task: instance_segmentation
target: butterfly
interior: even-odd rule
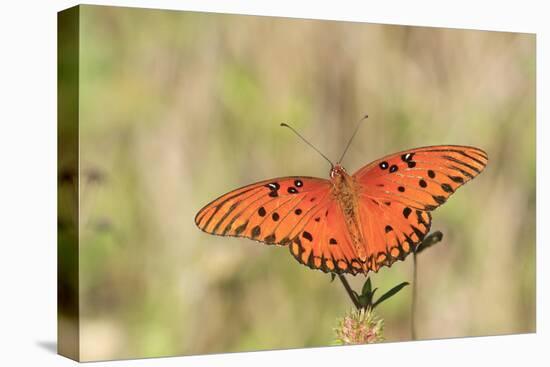
[[[201,209],[195,217],[195,223],[203,231],[213,235],[245,237],[271,245],[288,246],[291,254],[299,262],[311,268],[333,273],[366,274],[370,271],[376,272],[383,266],[391,266],[396,260],[404,260],[421,242],[430,229],[432,219],[430,212],[440,206],[460,187],[483,171],[488,161],[488,155],[482,150],[471,146],[441,145],[411,149],[386,156],[367,164],[352,175],[348,174],[341,164],[331,164],[330,179],[296,176],[269,179],[251,184],[222,195]]]

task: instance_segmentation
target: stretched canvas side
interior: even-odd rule
[[[58,13],[58,346],[58,354],[78,361],[80,359],[79,346],[79,213],[78,177],[79,141],[78,137],[79,99],[79,7],[74,7]]]

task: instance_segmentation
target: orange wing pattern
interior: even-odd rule
[[[432,146],[400,152],[375,161],[356,172],[354,177],[360,188],[360,199],[361,216],[369,258],[367,262],[370,269],[376,271],[383,265],[389,266],[397,260],[401,260],[419,244],[430,229],[431,217],[429,212],[441,205],[461,186],[479,174],[485,167],[488,161],[487,153],[477,148],[462,146]]]
[[[351,243],[342,212],[332,193],[332,183],[327,180],[309,177],[286,177],[259,182],[228,193],[215,200],[199,211],[195,218],[196,225],[205,232],[216,235],[245,237],[269,244],[288,245],[291,253],[299,262],[312,268],[330,272],[350,272],[355,273],[361,269],[361,264],[355,260],[357,255]]]
[[[200,229],[208,233],[217,235],[245,237],[269,244],[287,245],[303,228],[309,220],[318,210],[320,203],[327,202],[330,198],[331,181],[318,178],[308,177],[284,177],[255,183],[225,194],[212,202],[199,211],[195,218],[195,222]]]
[[[372,198],[360,201],[360,209],[367,250],[367,257],[366,264],[368,269],[377,272],[381,266],[391,266],[395,261],[404,259],[424,238],[431,228],[431,216],[429,212],[409,208],[400,202],[388,200],[382,201]]]
[[[346,273],[350,273],[355,274],[362,271],[362,263],[358,260],[356,250],[353,245],[345,222],[345,218],[343,214],[340,206],[336,200],[328,200],[321,205],[313,216],[312,214],[308,221],[304,226],[304,231],[300,234],[296,232],[290,247],[290,252],[299,262],[313,269],[319,269],[325,272]]]
[[[482,171],[487,163],[487,154],[478,148],[459,146],[434,146],[409,150],[385,157],[369,164],[354,174],[353,179],[357,200],[358,213],[344,215],[340,199],[336,195],[331,181],[312,177],[287,177],[262,181],[225,194],[201,209],[195,217],[195,222],[201,230],[214,235],[245,237],[269,244],[288,245],[291,253],[299,262],[312,268],[328,272],[357,274],[378,271],[381,266],[390,266],[397,260],[403,260],[423,239],[430,229],[431,221],[430,212],[446,201],[451,194]],[[358,250],[353,243],[347,221],[350,215],[358,215],[367,259],[359,259]]]

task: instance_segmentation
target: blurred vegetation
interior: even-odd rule
[[[328,275],[298,264],[284,248],[265,247],[249,240],[206,235],[194,226],[194,215],[205,203],[230,190],[264,178],[292,175],[328,177],[329,168],[325,161],[279,124],[288,121],[331,158],[338,158],[360,116],[370,114],[343,162],[350,173],[380,156],[412,147],[439,144],[475,145],[489,152],[489,167],[434,213],[433,228],[446,234],[442,242],[419,257],[418,334],[419,339],[535,332],[535,35],[523,34],[137,9],[84,6],[81,13],[80,74],[80,236],[81,350],[83,359],[131,358],[331,345],[336,320],[353,307],[343,288]],[[385,321],[386,341],[410,340],[410,290],[409,286],[376,310]],[[412,257],[374,274],[373,283],[384,289],[412,278]],[[364,281],[364,276],[348,277],[357,290]]]

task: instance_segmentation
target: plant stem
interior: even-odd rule
[[[347,280],[344,275],[340,274],[338,274],[338,276],[349,296],[357,309],[361,309],[361,305],[355,295]]]
[[[413,287],[412,292],[411,315],[411,339],[415,341],[417,337],[416,333],[415,318],[416,311],[417,289],[417,264],[416,251],[414,251],[413,254]]]

